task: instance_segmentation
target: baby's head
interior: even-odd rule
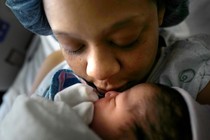
[[[112,91],[106,93],[105,97],[95,102],[95,108],[93,121],[90,127],[103,139],[130,139],[128,140],[141,139],[151,140],[155,139],[157,140],[180,139],[192,139],[190,121],[187,106],[184,100],[180,94],[176,90],[160,85],[145,84],[141,84],[136,86],[121,93],[116,92]]]

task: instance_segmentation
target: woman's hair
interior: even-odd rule
[[[163,25],[162,23],[161,27],[168,27],[176,25],[183,21],[188,15],[189,14],[189,10],[188,8],[189,4],[189,0],[151,0],[156,3],[158,9],[160,9],[165,8],[165,12],[163,20]]]
[[[152,104],[153,104],[153,110],[155,109],[154,113],[152,114],[146,114],[146,120],[143,121],[136,116],[135,129],[134,128],[135,134],[138,140],[192,140],[192,136],[190,118],[187,105],[186,105],[185,101],[181,95],[176,90],[162,85],[158,85],[158,88],[159,86],[161,92],[156,94],[153,99],[151,103]],[[152,118],[147,116],[150,115],[155,115],[152,117],[155,117],[155,121],[151,121],[150,118]],[[146,129],[142,127],[142,123],[146,128]]]

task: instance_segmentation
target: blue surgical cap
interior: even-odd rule
[[[42,0],[6,0],[6,4],[13,12],[23,26],[27,29],[36,34],[43,35],[51,35],[53,34],[50,26],[46,17],[43,7]],[[176,25],[183,21],[189,13],[188,6],[188,0],[165,0],[166,6],[165,13],[162,25],[162,27],[167,27],[171,26]]]

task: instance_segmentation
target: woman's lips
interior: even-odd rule
[[[107,90],[99,88],[96,87],[97,90],[101,96],[104,96],[106,92],[110,91],[114,91],[121,92],[126,90],[137,84],[137,82],[130,82],[126,84],[117,88],[114,88]]]
[[[89,85],[96,89],[98,93],[99,98],[103,98],[104,97],[106,92],[110,91],[114,91],[121,92],[126,90],[139,83],[141,82],[137,81],[131,81],[125,84],[124,85],[117,88],[113,88],[108,90],[100,88],[97,87],[94,83],[86,81],[88,85]]]
[[[108,91],[98,88],[97,88],[97,91],[102,94],[104,94]]]

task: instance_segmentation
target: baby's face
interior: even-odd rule
[[[101,99],[95,102],[94,115],[93,121],[90,127],[101,137],[104,139],[120,139],[120,135],[127,139],[135,139],[135,137],[132,129],[128,130],[127,133],[123,133],[122,129],[129,128],[130,128],[135,125],[134,124],[135,120],[134,116],[132,112],[138,110],[140,115],[139,119],[144,119],[146,112],[146,110],[148,114],[148,110],[153,113],[153,109],[151,101],[154,96],[156,88],[146,84],[142,84],[135,86],[121,93],[113,91],[107,92],[104,98]]]

